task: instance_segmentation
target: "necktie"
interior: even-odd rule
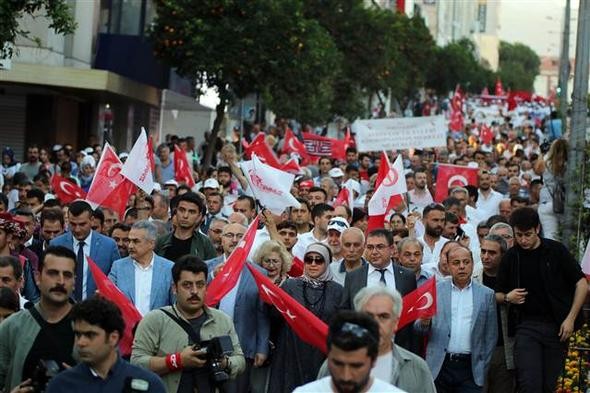
[[[76,301],[81,301],[83,295],[84,261],[84,252],[83,248],[85,244],[84,242],[79,242],[79,245],[77,253],[76,276],[75,288],[74,297]]]
[[[379,280],[382,284],[386,286],[387,285],[385,277],[385,272],[388,270],[386,269],[376,269],[381,275],[380,280]]]

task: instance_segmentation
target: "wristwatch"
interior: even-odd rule
[[[509,304],[510,302],[508,301],[507,294],[504,294],[503,303],[505,304]]]

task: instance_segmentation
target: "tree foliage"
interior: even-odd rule
[[[529,47],[521,43],[510,44],[501,40],[499,51],[499,67],[498,74],[502,81],[505,88],[509,88],[514,91],[518,90],[533,91],[534,81],[539,72],[540,60],[536,53]]]
[[[19,35],[34,41],[38,41],[37,37],[32,37],[28,31],[19,28],[19,20],[26,15],[31,15],[35,17],[40,16],[46,17],[49,21],[49,27],[54,29],[57,33],[64,34],[72,34],[77,27],[66,0],[1,0],[0,5],[0,58],[11,58],[15,52],[12,46]]]

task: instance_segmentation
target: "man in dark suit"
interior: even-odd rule
[[[377,285],[384,285],[392,290],[396,290],[403,296],[417,288],[416,277],[412,270],[393,263],[392,256],[394,244],[393,237],[390,232],[384,229],[377,229],[368,234],[365,247],[365,254],[368,264],[346,274],[341,308],[353,309],[353,300],[355,296],[362,288]],[[399,345],[418,354],[419,348],[417,341],[412,339],[412,327],[408,326],[396,333],[395,342]]]
[[[259,367],[263,365],[268,356],[268,343],[270,331],[270,325],[267,306],[263,303],[258,294],[258,289],[253,277],[248,269],[244,266],[236,286],[221,299],[219,308],[232,318],[246,361],[246,371],[225,386],[227,392],[233,393],[242,392],[247,392],[251,384],[251,374],[252,366]],[[211,273],[211,277],[222,272],[222,268],[230,255],[241,240],[247,228],[239,223],[227,224],[223,229],[222,238],[223,254],[206,262]]]
[[[96,286],[87,262],[86,257],[88,255],[107,276],[109,274],[112,264],[116,260],[121,258],[116,244],[114,240],[91,229],[93,211],[90,205],[84,201],[79,200],[73,202],[69,205],[68,218],[70,232],[67,232],[53,239],[49,244],[53,246],[63,246],[73,251],[77,254],[76,277],[75,289],[73,296],[76,301],[80,301],[92,295],[96,290]]]

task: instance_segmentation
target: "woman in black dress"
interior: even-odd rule
[[[287,279],[281,287],[288,294],[322,320],[327,323],[336,311],[341,300],[343,287],[332,280],[332,274],[329,265],[331,261],[331,252],[328,246],[322,243],[313,243],[307,247],[304,259],[304,274],[300,277]],[[298,337],[284,321],[280,315],[274,315],[273,324],[277,324],[276,349],[273,355],[268,392],[291,392],[297,387],[316,379],[318,371],[325,358],[324,354],[318,349],[303,342]]]

